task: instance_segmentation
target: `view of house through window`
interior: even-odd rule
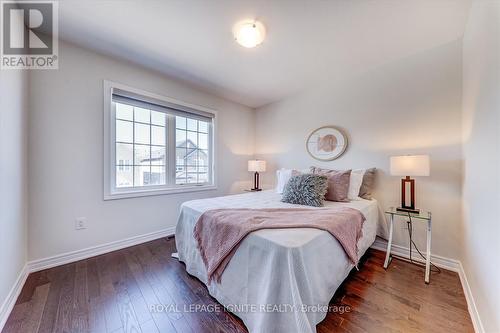
[[[176,136],[176,184],[197,183],[205,183],[209,181],[208,166],[209,159],[208,142],[208,123],[203,121],[181,117],[175,117]]]
[[[185,185],[211,184],[210,152],[211,148],[211,120],[182,113],[181,115],[150,109],[143,107],[114,100],[115,110],[115,160],[115,185],[117,189],[121,189],[154,186],[174,187]]]
[[[166,146],[167,124],[167,118],[166,114],[120,103],[116,103],[116,186],[117,188],[124,187],[134,187],[150,185],[166,185],[166,162],[167,150]]]

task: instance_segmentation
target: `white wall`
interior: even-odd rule
[[[495,1],[476,1],[473,6],[463,43],[453,42],[374,69],[362,75],[339,81],[332,79],[284,100],[253,111],[243,106],[223,100],[129,63],[106,57],[64,42],[60,44],[60,69],[55,71],[31,71],[29,83],[27,73],[19,71],[0,71],[0,151],[0,303],[4,300],[28,257],[32,260],[159,230],[175,224],[180,203],[186,200],[236,192],[249,185],[246,162],[256,150],[258,156],[269,161],[269,171],[262,176],[267,188],[274,183],[273,170],[280,167],[304,168],[313,165],[335,168],[377,167],[381,170],[379,187],[376,196],[383,208],[399,205],[399,178],[387,175],[390,155],[413,153],[431,154],[431,177],[417,179],[417,205],[434,213],[433,252],[442,256],[462,259],[486,332],[500,331],[500,271],[491,256],[500,252],[498,237],[500,225],[496,208],[500,202],[499,154],[500,150],[500,67],[499,4]],[[218,157],[219,189],[214,191],[107,201],[102,201],[103,100],[102,82],[105,78],[110,80],[219,110]],[[350,147],[344,156],[334,162],[318,162],[309,157],[305,149],[305,138],[315,128],[327,124],[341,126],[349,133]],[[88,217],[88,230],[74,231],[74,219],[81,216]],[[400,227],[396,232],[396,243],[405,245],[406,235]],[[416,231],[419,245],[423,248],[423,227]],[[27,255],[26,215],[29,215],[29,250]],[[29,125],[26,120],[28,97],[30,106]],[[463,115],[462,111],[462,50],[463,54]],[[29,199],[27,192],[27,172],[30,180]],[[463,171],[463,215],[462,219],[462,165]],[[30,133],[28,150],[26,130],[27,125]]]
[[[435,254],[458,259],[460,232],[457,228],[461,220],[461,43],[456,41],[374,69],[359,76],[338,82],[332,79],[282,101],[258,109],[256,113],[256,156],[269,160],[271,169],[283,167],[305,168],[315,165],[331,168],[355,168],[376,167],[381,170],[379,190],[376,196],[382,208],[397,206],[400,201],[400,177],[388,177],[390,155],[422,153],[431,155],[431,176],[417,178],[417,206],[432,211],[434,218],[432,247]],[[319,162],[309,156],[305,148],[305,141],[311,130],[324,125],[336,125],[345,129],[349,136],[350,146],[344,155],[337,160],[329,162]],[[423,224],[417,224],[416,236],[421,249],[425,249],[425,236]],[[396,230],[396,243],[407,245],[402,222]],[[274,172],[267,172],[263,178],[268,185],[274,182]]]
[[[33,260],[160,230],[175,225],[180,204],[186,200],[226,194],[248,186],[250,177],[246,170],[246,161],[252,156],[254,147],[254,111],[243,106],[220,99],[131,64],[100,55],[64,42],[60,46],[60,69],[52,71],[33,71],[30,81],[30,104],[29,177],[30,181],[29,214],[29,259]],[[103,201],[103,79],[110,80],[155,93],[219,110],[217,159],[219,182],[218,191],[211,191],[107,201]],[[74,227],[75,217],[88,217],[88,226],[87,230],[76,231]],[[249,180],[245,184],[238,180]]]
[[[28,80],[27,72],[18,70],[0,70],[0,77],[0,264],[0,315],[2,305],[14,284],[26,262],[27,252],[26,212],[27,204],[27,135],[26,128],[27,124]]]
[[[476,1],[473,5],[470,13],[463,44],[463,105],[464,155],[465,159],[463,191],[464,197],[464,233],[460,243],[462,247],[462,262],[486,332],[500,332],[500,269],[498,255],[500,251],[500,218],[498,212],[500,201],[500,29],[500,1]]]

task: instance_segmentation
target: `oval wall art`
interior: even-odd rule
[[[347,148],[348,142],[347,136],[338,128],[334,126],[323,126],[313,131],[306,140],[306,148],[309,154],[314,158],[318,160],[327,161],[335,160],[343,154]]]

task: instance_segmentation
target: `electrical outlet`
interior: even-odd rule
[[[75,229],[78,230],[86,229],[87,227],[87,219],[84,217],[78,217],[80,218],[76,218],[75,223]]]

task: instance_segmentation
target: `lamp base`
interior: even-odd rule
[[[259,188],[258,188],[253,188],[249,190],[253,192],[256,191],[254,192],[261,191],[263,190]]]
[[[396,210],[402,212],[406,212],[418,214],[420,213],[420,210],[419,209],[415,209],[409,208],[398,207],[397,209],[396,207]]]

